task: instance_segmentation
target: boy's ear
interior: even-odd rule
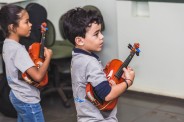
[[[83,46],[84,45],[84,41],[82,37],[76,37],[75,39],[75,43],[80,46]]]

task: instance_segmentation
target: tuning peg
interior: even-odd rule
[[[139,48],[137,48],[136,50],[136,54],[138,57],[140,52],[141,52]]]
[[[131,44],[129,42],[128,47],[130,49],[132,49],[133,48]]]
[[[47,25],[46,21],[45,23],[44,21],[41,25],[44,27],[48,26]]]
[[[136,52],[139,52],[137,53],[141,52],[139,48],[136,48]]]
[[[139,56],[139,52],[136,52],[136,55]]]

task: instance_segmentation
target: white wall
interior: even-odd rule
[[[133,43],[138,41],[140,44],[140,48],[141,52],[140,57],[135,57],[131,63],[131,66],[135,69],[136,73],[135,83],[131,89],[133,90],[151,93],[169,96],[181,98],[184,98],[184,87],[183,89],[184,84],[183,80],[184,70],[183,71],[184,63],[184,56],[183,52],[184,46],[183,48],[184,42],[184,13],[183,15],[184,8],[184,4],[174,3],[150,2],[149,1],[150,17],[132,17],[132,1],[117,1],[117,15],[118,31],[119,59],[125,59],[129,52],[125,47],[129,42]]]
[[[86,5],[93,5],[100,9],[101,12],[104,18],[106,26],[105,31],[103,31],[104,37],[105,35],[104,41],[105,41],[104,45],[103,50],[99,53],[98,54],[101,58],[103,64],[105,64],[110,60],[118,57],[117,42],[117,28],[116,9],[116,1],[114,0],[90,0],[28,0],[20,3],[16,3],[16,4],[21,6],[24,7],[28,4],[32,2],[38,3],[44,6],[47,10],[48,15],[48,19],[54,24],[56,31],[56,40],[60,40],[61,41],[63,40],[60,34],[59,29],[59,20],[62,15],[67,11],[70,9],[77,7],[82,7]]]
[[[98,53],[99,57],[100,56],[103,63],[104,64],[105,64],[110,60],[118,57],[117,42],[117,28],[116,9],[116,1],[114,0],[72,0],[31,0],[31,2],[36,2],[41,4],[47,9],[48,15],[48,19],[52,21],[55,27],[56,31],[56,39],[58,40],[62,40],[62,38],[59,31],[59,19],[63,13],[64,14],[67,11],[72,8],[78,7],[82,7],[86,5],[93,5],[99,8],[104,18],[106,26],[105,30],[103,33],[105,37],[104,39],[105,43],[102,52]],[[24,3],[20,5],[25,6],[30,2],[24,2],[26,3]]]
[[[102,52],[98,53],[99,57],[100,56],[103,63],[104,64],[105,64],[110,60],[118,57],[117,42],[117,28],[116,9],[116,1],[114,0],[91,0],[32,0],[32,2],[36,2],[41,4],[47,9],[48,15],[48,19],[52,21],[55,27],[56,31],[56,39],[58,40],[62,40],[62,38],[59,31],[59,19],[63,13],[64,14],[67,11],[72,8],[78,7],[82,7],[86,5],[93,5],[99,8],[104,18],[106,26],[105,30],[103,33],[105,37],[104,39],[105,41],[104,47]],[[24,6],[30,2],[26,2],[24,5],[22,4],[23,7]]]
[[[70,1],[62,0],[55,0],[53,3],[53,0],[48,0],[49,4],[49,9],[48,9],[50,13],[49,16],[50,20],[52,20],[55,24],[57,30],[59,33],[58,22],[58,21],[61,15],[70,9],[76,7],[82,7],[86,5],[93,5],[99,8],[102,13],[102,14],[104,18],[106,26],[107,25],[105,30],[104,33],[105,39],[104,37],[105,42],[103,50],[99,55],[101,58],[103,63],[106,64],[107,61],[118,56],[117,47],[117,29],[116,8],[116,4],[115,0],[93,0],[68,0]],[[61,39],[60,34],[57,33],[57,39]],[[53,15],[54,12],[54,17]],[[105,6],[104,4],[105,2]],[[110,14],[110,18],[109,16]],[[111,52],[110,50],[111,48]]]
[[[132,16],[132,1],[101,0],[32,0],[33,2],[37,2],[45,6],[48,12],[48,17],[53,23],[56,29],[56,37],[58,40],[62,40],[59,32],[58,23],[60,16],[65,12],[70,9],[74,7],[81,7],[88,4],[94,5],[98,7],[101,11],[105,20],[106,28],[104,32],[105,39],[105,43],[103,51],[99,54],[104,65],[110,60],[114,58],[118,58],[122,60],[125,60],[129,53],[127,46],[128,43],[140,42],[140,47],[141,53],[139,57],[135,56],[130,64],[130,66],[134,68],[136,72],[136,76],[134,84],[130,90],[140,91],[143,92],[163,95],[181,98],[184,98],[184,89],[182,88],[184,85],[183,79],[184,55],[182,54],[183,50],[184,41],[184,4],[175,3],[149,2],[150,17],[146,18]],[[29,2],[27,2],[20,5],[24,6]]]

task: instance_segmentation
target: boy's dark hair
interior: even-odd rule
[[[19,19],[22,17],[18,14],[20,13],[25,9],[21,7],[16,5],[10,4],[3,6],[0,11],[0,28],[3,32],[4,37],[8,37],[9,36],[8,25],[12,24],[15,26],[13,27],[18,27]]]
[[[66,38],[67,39],[73,44],[75,45],[75,38],[78,36],[85,38],[86,31],[87,27],[90,27],[92,23],[102,24],[103,23],[103,19],[101,15],[99,15],[97,11],[92,10],[88,10],[88,11],[81,8],[75,8],[77,9],[72,9],[70,10],[62,16],[63,18],[63,26],[64,34]]]

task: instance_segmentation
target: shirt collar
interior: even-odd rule
[[[99,58],[96,54],[92,52],[90,53],[84,50],[78,48],[74,48],[73,50],[75,53],[79,53],[91,56],[97,59],[98,61],[99,59]]]

